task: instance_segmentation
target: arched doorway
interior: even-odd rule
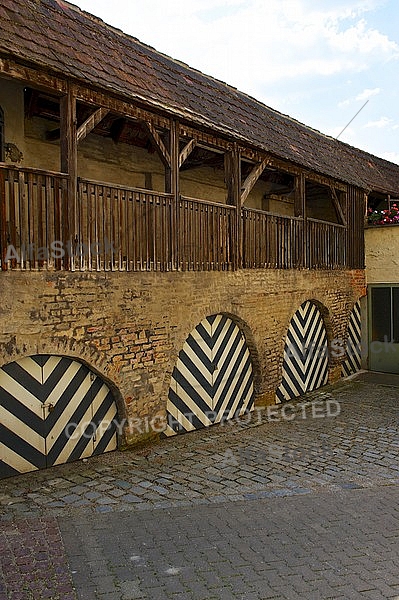
[[[117,446],[116,420],[117,412],[113,396],[108,386],[92,371],[86,365],[66,357],[46,355],[35,355],[3,366],[0,371],[0,478],[68,462],[114,450]]]
[[[295,313],[290,322],[285,342],[282,375],[282,381],[276,392],[276,401],[281,402],[297,397],[308,391],[314,390],[328,383],[328,338],[322,315],[316,304],[310,301],[305,301]]]
[[[342,365],[342,376],[346,377],[355,373],[361,369],[361,309],[360,300],[355,304],[350,316],[348,324],[346,350],[346,357]]]
[[[164,433],[169,436],[202,428],[245,413],[253,408],[253,373],[251,357],[244,334],[231,318],[221,314],[208,316],[191,332],[178,356],[172,375],[167,404],[167,427]]]

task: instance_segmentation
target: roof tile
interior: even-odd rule
[[[118,30],[107,25],[99,19],[62,0],[3,0],[0,9],[0,52],[51,70],[65,77],[77,78],[92,86],[112,90],[131,100],[136,94],[148,98],[148,103],[155,101],[172,114],[177,112],[196,124],[206,124],[221,133],[244,141],[253,146],[326,175],[369,189],[399,194],[399,166],[352,147],[320,133],[268,107],[251,97],[222,82],[201,73],[160,53]]]

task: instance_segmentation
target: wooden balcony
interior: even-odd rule
[[[145,190],[125,187],[78,178],[76,198],[72,206],[68,196],[69,182],[68,175],[26,168],[0,165],[0,241],[1,269],[38,269],[92,271],[187,271],[234,270],[238,268],[272,268],[285,269],[296,268],[329,269],[362,268],[358,265],[347,263],[347,227],[317,220],[280,216],[244,207],[237,218],[237,209],[233,206]]]

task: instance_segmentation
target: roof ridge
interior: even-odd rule
[[[190,71],[207,79],[222,85],[232,91],[250,100],[260,106],[308,130],[320,136],[344,145],[357,149],[357,148],[339,140],[338,139],[307,124],[271,106],[260,100],[251,94],[243,91],[236,87],[212,75],[206,73],[197,68],[193,67],[187,63],[158,50],[149,44],[115,26],[111,25],[99,17],[66,0],[54,0],[60,7],[67,6],[73,10],[87,17],[94,22],[102,26],[120,36],[133,40],[139,45],[172,62],[185,68]]]
[[[3,0],[11,21],[0,19],[0,50],[42,68],[49,69],[66,77],[85,81],[89,85],[112,91],[132,101],[136,100],[211,130],[218,134],[240,141],[311,170],[364,188],[373,187],[382,191],[399,190],[399,166],[391,161],[350,145],[268,105],[263,101],[156,49],[67,0]],[[39,22],[33,17],[37,10]]]
[[[249,99],[259,105],[286,119],[288,119],[322,136],[332,139],[336,139],[302,122],[297,119],[274,108],[247,92],[245,92],[215,76],[207,74],[199,69],[192,66],[185,62],[175,58],[159,50],[147,43],[115,26],[111,25],[99,17],[91,13],[68,1],[60,0],[54,0],[61,7],[66,6],[79,13],[84,15],[94,22],[99,24],[107,29],[112,31],[118,35],[133,40],[141,46],[150,50],[156,54],[205,78],[222,85],[227,88]]]

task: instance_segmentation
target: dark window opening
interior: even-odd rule
[[[380,288],[372,288],[371,292],[372,306],[372,341],[378,341],[382,342],[391,340],[391,328],[392,324],[391,319],[391,288],[385,287]]]
[[[249,194],[245,204],[246,207],[259,209],[268,212],[284,216],[296,216],[296,199],[297,189],[295,176],[278,168],[266,167],[261,174]],[[243,186],[244,183],[256,165],[244,160],[241,163],[241,182]]]
[[[399,287],[383,286],[385,287],[376,287],[371,289],[371,310],[372,326],[371,337],[372,341],[399,343]]]
[[[368,208],[372,210],[373,211],[381,211],[389,208],[389,205],[388,200],[386,195],[373,192],[369,194],[368,201]]]
[[[305,188],[306,207],[307,217],[338,224],[345,224],[344,220],[345,206],[345,193],[328,186],[310,181],[306,181]]]

